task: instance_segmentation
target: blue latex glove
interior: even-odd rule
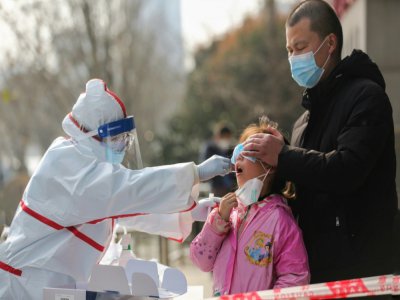
[[[221,156],[215,155],[214,155],[208,159],[197,166],[199,178],[200,181],[206,181],[218,175],[223,176],[229,173],[230,171],[230,159]]]

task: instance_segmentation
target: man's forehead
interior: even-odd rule
[[[286,26],[286,36],[287,44],[289,45],[293,45],[297,43],[305,42],[309,42],[319,37],[317,33],[312,31],[310,27],[311,23],[310,19],[305,17],[306,18],[303,18],[293,26]]]

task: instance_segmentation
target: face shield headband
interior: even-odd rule
[[[127,133],[132,131],[132,130],[136,128],[135,125],[133,116],[129,116],[126,118],[122,119],[108,123],[99,126],[97,132],[98,132],[98,136],[102,138],[114,137],[123,133]]]

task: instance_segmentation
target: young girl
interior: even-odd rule
[[[275,169],[251,157],[245,157],[240,154],[244,147],[240,144],[235,147],[231,162],[235,165],[236,177],[239,188],[235,193],[229,193],[223,197],[218,208],[212,211],[198,236],[191,242],[190,253],[192,261],[204,272],[213,271],[214,296],[309,284],[310,276],[307,255],[300,230],[295,221],[283,195],[289,198],[295,196],[291,192],[291,185],[275,179]],[[259,126],[252,124],[245,129],[240,138],[240,143],[244,142],[248,137],[256,133],[269,133],[271,127],[276,128],[276,124],[269,121],[267,117],[261,117]]]

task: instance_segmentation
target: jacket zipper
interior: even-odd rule
[[[244,225],[246,218],[247,220],[248,213],[251,207],[252,206],[248,206],[242,221],[238,230],[237,238],[237,242],[238,244],[239,237],[239,233],[241,233],[244,229],[243,227],[243,230],[241,230],[242,226],[244,226],[243,223]]]
[[[246,219],[249,211],[251,207],[250,205],[246,210],[245,215],[238,229],[236,240],[236,250],[235,257],[233,265],[233,268],[230,281],[229,289],[229,293],[231,292],[231,288],[233,276],[235,270],[234,269],[236,264],[237,258],[238,247],[239,241],[239,236],[240,230]]]

